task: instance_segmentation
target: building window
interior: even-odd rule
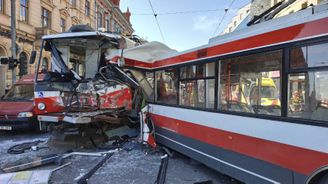
[[[65,19],[61,18],[60,21],[61,32],[65,32],[66,28],[66,23]]]
[[[72,7],[76,7],[76,0],[70,0],[70,5],[71,3]]]
[[[26,22],[28,21],[28,0],[20,0],[20,20]]]
[[[242,112],[256,114],[260,114],[280,116],[281,114],[281,97],[280,93],[281,75],[282,51],[280,50],[255,54],[225,59],[220,62],[221,68],[220,66],[219,100],[219,109],[227,111]]]
[[[177,104],[177,100],[178,94],[177,96],[178,82],[178,70],[175,68],[171,69],[168,69],[164,70],[156,71],[155,75],[156,79],[156,102],[159,102],[167,104]]]
[[[4,13],[4,6],[5,2],[4,1],[6,0],[0,0],[0,13]]]
[[[300,47],[292,48],[290,58],[290,65],[291,71],[296,71],[293,73],[288,75],[288,116],[297,118],[318,120],[323,121],[328,121],[327,115],[328,111],[328,73],[327,69],[323,70],[322,67],[328,67],[328,56],[327,51],[328,47],[328,43],[323,43],[321,44],[311,45]],[[321,67],[320,70],[315,67]]]
[[[90,2],[87,0],[85,2],[85,14],[86,16],[90,16]]]
[[[110,30],[110,17],[108,16],[106,20],[106,26],[108,33]]]
[[[195,107],[208,108],[214,108],[215,98],[215,63],[209,63],[207,64],[192,65],[180,68],[179,95],[180,93],[179,100],[179,104],[185,106]]]
[[[50,11],[44,8],[42,8],[42,17],[41,15],[42,21],[42,27],[46,28],[50,28],[51,26],[51,15]]]
[[[97,27],[99,28],[103,26],[103,16],[101,12],[98,12],[97,20],[97,24],[98,26]]]

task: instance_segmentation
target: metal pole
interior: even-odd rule
[[[12,59],[14,60],[18,59],[16,57],[16,0],[11,0],[11,39],[12,47],[11,45],[12,55]],[[16,80],[16,75],[15,68],[13,68],[12,71],[12,83],[13,85]]]

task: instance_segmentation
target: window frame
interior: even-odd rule
[[[60,18],[60,24],[61,32],[65,32],[66,30],[66,20],[64,18]]]
[[[50,30],[51,26],[51,15],[52,15],[50,10],[46,9],[47,8],[42,7],[41,13],[42,25],[43,28],[49,28]],[[47,25],[44,24],[44,20],[46,20],[47,24]]]
[[[216,56],[209,58],[201,58],[191,62],[187,63],[178,64],[173,66],[167,66],[159,68],[153,69],[148,69],[149,72],[154,72],[167,69],[174,68],[179,68],[185,66],[198,64],[205,63],[215,62],[215,86],[215,107],[214,109],[194,107],[168,104],[157,102],[154,98],[154,102],[149,102],[147,103],[167,106],[188,109],[224,114],[231,115],[254,118],[277,121],[281,122],[301,124],[319,126],[324,127],[328,127],[328,123],[321,121],[309,119],[304,119],[289,117],[287,115],[288,97],[288,75],[292,73],[298,73],[304,71],[304,69],[292,69],[289,67],[290,59],[290,52],[291,48],[296,47],[312,44],[318,44],[328,42],[328,36],[317,38],[312,38],[304,41],[304,40],[287,43],[260,48],[228,54],[220,56]],[[218,94],[219,82],[220,78],[218,74],[220,66],[220,60],[226,59],[238,56],[242,56],[264,52],[274,51],[281,49],[283,53],[282,54],[281,79],[281,86],[280,90],[281,96],[281,116],[274,116],[262,114],[254,114],[242,112],[238,112],[219,110],[217,105],[218,101]],[[321,66],[317,67],[308,68],[307,72],[308,71],[324,71],[328,70],[328,66]],[[180,95],[180,91],[178,89],[178,99]],[[155,82],[154,88],[157,87]],[[155,97],[156,99],[156,90],[155,92]]]
[[[85,1],[85,15],[89,17],[90,15],[90,1],[86,0]]]
[[[200,63],[186,64],[188,65],[178,67],[178,105],[185,107],[205,108],[206,109],[216,109],[216,100],[215,96],[216,84],[216,73],[215,73],[217,65],[217,61],[209,61],[211,62]],[[180,97],[181,93],[180,94],[181,84],[179,83],[184,82],[193,82],[195,81],[197,85],[196,86],[198,89],[198,81],[202,81],[203,80],[204,82],[204,107],[200,107],[187,105],[182,105],[180,101]],[[209,80],[214,80],[214,102],[213,107],[206,107],[207,97],[207,81],[211,81]],[[190,66],[194,66],[195,68],[195,76],[193,77],[189,77],[181,78],[181,68],[185,67],[189,67]],[[206,65],[212,63],[214,64],[214,75],[210,76],[207,76],[207,70]],[[200,65],[204,65],[201,67],[205,67],[204,73],[203,76],[197,76],[198,70],[198,66]]]
[[[179,89],[179,76],[180,76],[179,74],[180,70],[179,68],[169,67],[170,68],[161,69],[154,71],[154,101],[156,103],[160,103],[170,105],[178,105],[179,103],[179,94],[180,96]],[[176,98],[174,104],[172,103],[166,103],[160,102],[163,100],[158,101],[158,95],[157,91],[158,93],[157,82],[157,72],[163,71],[165,72],[166,70],[170,70],[172,69],[176,69],[177,76],[175,77],[177,77],[175,87],[176,92],[175,94]]]
[[[20,21],[27,23],[28,23],[29,18],[28,13],[29,15],[28,9],[29,11],[29,0],[20,0]],[[22,14],[22,9],[24,9],[25,14],[26,15],[22,16],[21,12]],[[22,1],[25,1],[26,4],[22,4]]]
[[[5,5],[6,1],[5,3],[6,0],[0,0],[1,4],[0,2],[0,6],[1,10],[0,8],[0,13],[3,14],[5,13]]]
[[[98,11],[97,14],[97,28],[99,28],[103,27],[103,13],[100,11]]]
[[[69,3],[73,8],[76,8],[77,6],[77,1],[75,0],[70,0]]]
[[[288,109],[289,101],[288,96],[290,91],[289,90],[289,76],[292,75],[305,73],[318,72],[322,72],[327,71],[328,73],[328,65],[322,66],[310,66],[295,68],[291,67],[291,54],[289,53],[285,57],[288,57],[288,64],[286,64],[286,76],[285,80],[287,84],[286,87],[286,102],[285,100],[286,106],[286,112],[285,117],[289,119],[293,119],[297,121],[307,121],[311,124],[320,125],[324,125],[328,127],[328,120],[324,121],[325,120],[317,120],[308,118],[308,119],[300,117],[296,117],[288,116]],[[309,57],[308,51],[308,47],[323,44],[328,44],[328,37],[323,37],[325,38],[314,39],[307,41],[296,43],[289,48],[289,52],[292,50],[292,49],[297,48],[306,47],[306,59],[308,62],[308,55]]]

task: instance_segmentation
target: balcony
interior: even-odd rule
[[[40,39],[43,37],[41,36],[52,34],[56,34],[57,32],[49,28],[45,27],[37,27],[39,28],[35,28],[36,32],[36,39]]]

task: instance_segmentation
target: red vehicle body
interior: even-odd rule
[[[34,93],[35,75],[27,75],[24,76],[14,84],[7,94],[3,96],[0,102],[0,130],[17,130],[34,128],[38,127],[37,119],[35,114],[34,101],[33,102]],[[39,76],[42,77],[42,75]]]
[[[42,122],[43,127],[67,124],[86,124],[99,122],[99,118],[107,117],[111,120],[112,117],[118,117],[123,114],[129,113],[132,110],[133,88],[137,87],[133,81],[133,85],[128,84],[125,79],[132,81],[123,71],[114,65],[110,66],[106,64],[107,61],[105,57],[106,53],[118,50],[119,41],[124,38],[114,34],[94,31],[73,31],[77,28],[73,26],[71,31],[55,35],[50,35],[44,36],[41,51],[47,51],[52,53],[52,67],[51,71],[40,71],[38,75],[42,74],[45,76],[43,80],[36,81],[34,100],[36,108],[35,112],[38,116],[38,121]],[[39,58],[39,67],[41,61]]]

